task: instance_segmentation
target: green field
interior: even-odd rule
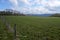
[[[60,18],[59,17],[36,17],[36,16],[5,16],[7,22],[9,22],[12,28],[14,27],[14,24],[16,24],[18,26],[16,28],[18,33],[19,32],[19,38],[20,38],[20,40],[60,40]],[[0,24],[2,25],[1,23]],[[4,25],[4,24],[3,24]],[[2,27],[3,27],[3,26]],[[1,28],[0,28],[1,29]],[[1,30],[0,31],[1,31]]]
[[[7,31],[6,26],[2,21],[0,17],[0,40],[13,40],[13,34]]]

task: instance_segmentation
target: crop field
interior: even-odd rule
[[[6,26],[2,21],[0,17],[0,40],[13,40],[13,34],[7,31]]]
[[[32,16],[5,16],[6,21],[9,22],[12,28],[14,27],[14,24],[16,24],[16,29],[19,34],[19,39],[22,40],[60,40],[60,18],[58,17],[46,17]],[[4,25],[1,21],[0,19],[0,27],[1,25],[0,31],[2,31],[5,29],[2,30],[3,27],[4,29]],[[9,36],[11,40],[13,38]],[[2,34],[3,33],[5,32],[2,32]],[[5,33],[5,34],[6,34],[7,33]],[[9,35],[10,35],[10,34],[9,33]],[[1,33],[1,32],[0,32],[0,33]]]

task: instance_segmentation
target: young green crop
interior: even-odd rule
[[[12,28],[14,27],[14,23],[15,24],[18,26],[16,27],[18,34],[19,32],[19,36],[20,40],[60,40],[60,18],[58,17],[43,17],[29,16],[7,16],[5,17],[7,22],[9,22]]]
[[[6,26],[4,22],[3,24],[1,17],[0,20],[0,40],[13,40],[13,33],[9,32],[8,31],[6,28]]]

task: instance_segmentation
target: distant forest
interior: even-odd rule
[[[49,17],[60,17],[60,13],[54,13],[56,14],[53,14]]]
[[[7,9],[3,11],[0,11],[0,17],[1,15],[4,16],[2,15],[7,16],[27,16],[25,14],[21,13],[18,11],[10,9]],[[49,17],[60,17],[60,13],[54,13],[56,14],[53,14]],[[32,16],[33,16],[33,15],[32,14]]]
[[[4,16],[2,15],[6,16],[7,14],[7,16],[11,15],[16,16],[26,16],[24,14],[14,10],[8,9],[7,10],[1,11],[0,12],[0,17],[1,15]]]

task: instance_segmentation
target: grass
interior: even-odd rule
[[[8,31],[6,28],[6,26],[2,21],[0,17],[0,40],[13,40],[13,34],[9,32]]]
[[[60,40],[60,18],[58,17],[43,17],[29,16],[6,16],[5,19],[6,17],[6,21],[8,21],[12,27],[13,29],[15,23],[17,26],[16,28],[19,33],[19,36],[20,40]]]

